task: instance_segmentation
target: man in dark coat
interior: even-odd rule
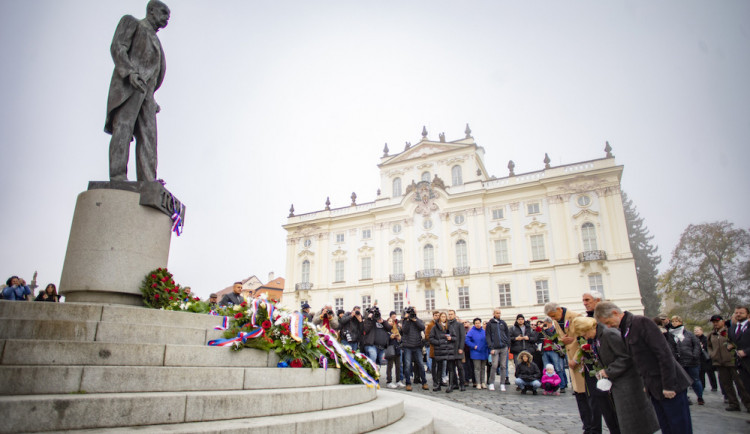
[[[748,307],[744,306],[739,306],[735,308],[732,324],[728,328],[728,338],[736,349],[738,371],[746,391],[750,391],[750,321],[748,318]]]
[[[496,375],[500,373],[501,391],[505,391],[505,386],[502,381],[507,375],[507,356],[510,344],[509,330],[506,322],[501,319],[501,310],[497,307],[493,312],[493,317],[488,322],[485,330],[487,343],[492,357],[492,367],[488,379],[488,390],[495,390],[494,386]],[[495,368],[500,367],[499,371]]]
[[[127,166],[130,144],[134,136],[136,140],[137,181],[155,181],[157,161],[157,139],[156,116],[160,109],[154,98],[154,93],[162,84],[166,68],[165,58],[161,44],[156,34],[162,28],[166,27],[170,14],[169,8],[162,1],[150,0],[147,6],[147,15],[145,19],[139,20],[129,15],[122,17],[116,29],[110,49],[115,66],[110,85],[107,106],[107,113],[104,130],[112,135],[109,152],[110,168],[110,180],[127,181]]]
[[[691,385],[691,380],[672,355],[663,335],[656,324],[651,319],[620,310],[613,302],[600,302],[595,309],[595,316],[598,321],[610,327],[619,329],[638,372],[642,379],[649,395],[663,433],[692,433],[692,425],[686,390]]]
[[[344,314],[339,321],[340,329],[340,338],[342,343],[350,346],[355,353],[359,348],[359,343],[361,340],[363,332],[363,320],[359,306],[354,306],[351,312]]]
[[[411,306],[405,309],[403,316],[402,331],[402,344],[404,356],[404,366],[407,392],[412,390],[411,384],[412,364],[416,365],[416,376],[421,381],[423,390],[430,389],[426,382],[426,376],[422,359],[422,355],[423,341],[422,334],[425,330],[425,326],[423,321],[417,317],[415,309]]]
[[[453,357],[448,362],[448,373],[450,378],[450,382],[448,386],[448,392],[459,387],[461,391],[465,391],[465,374],[462,365],[462,361],[464,358],[464,350],[466,331],[462,322],[456,318],[456,314],[454,310],[448,310],[448,327],[451,334],[457,337],[453,343],[454,347],[453,352]]]

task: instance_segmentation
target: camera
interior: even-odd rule
[[[380,319],[381,318],[381,314],[379,309],[376,305],[372,307],[367,309],[367,313],[372,315],[372,319],[376,321]]]
[[[404,310],[404,314],[408,314],[409,318],[411,318],[416,319],[417,315],[416,314],[415,308],[413,306],[409,306]]]

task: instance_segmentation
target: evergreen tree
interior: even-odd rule
[[[657,291],[658,275],[657,267],[661,261],[661,257],[657,253],[658,247],[651,244],[654,235],[650,235],[643,218],[639,214],[633,202],[628,198],[626,193],[622,191],[622,198],[630,246],[634,258],[638,282],[645,316],[652,317],[658,315],[661,303],[661,298]]]

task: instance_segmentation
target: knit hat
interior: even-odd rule
[[[524,319],[526,318],[521,314],[518,314],[516,318],[517,321],[519,318]]]

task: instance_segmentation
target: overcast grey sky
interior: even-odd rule
[[[433,140],[443,131],[449,141],[462,138],[465,124],[470,123],[476,141],[485,149],[489,173],[504,177],[509,158],[516,162],[516,174],[541,169],[545,151],[556,165],[603,157],[607,139],[624,171],[622,185],[645,219],[666,262],[687,224],[725,219],[750,228],[748,197],[750,153],[750,1],[465,1],[167,1],[173,12],[169,25],[159,33],[168,64],[165,81],[155,97],[163,109],[159,116],[159,176],[188,207],[184,235],[173,236],[169,266],[179,283],[190,285],[202,296],[255,273],[265,283],[269,271],[285,275],[285,222],[291,202],[299,214],[322,209],[328,195],[334,207],[349,205],[353,190],[361,203],[374,200],[379,184],[377,164],[386,141],[393,154],[402,150],[405,141],[418,142],[423,124]],[[144,17],[146,1],[19,1],[1,0],[0,5],[0,154],[1,239],[0,268],[4,276],[39,274],[39,285],[59,281],[76,197],[90,181],[108,179],[108,137],[103,131],[107,92],[113,64],[108,49],[118,20],[125,14]]]

